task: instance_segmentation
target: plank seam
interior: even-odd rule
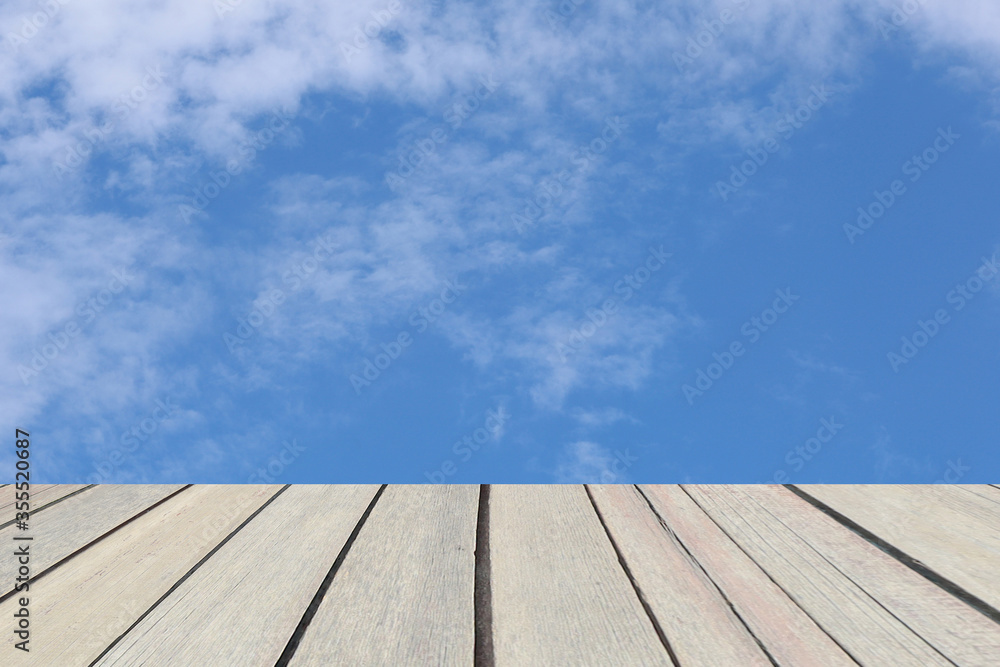
[[[617,557],[618,561],[629,581],[637,597],[672,663],[676,667],[680,667],[680,663],[672,647],[661,626],[630,569],[623,554],[612,535],[597,505],[588,485],[584,485],[584,489]]]
[[[474,667],[493,667],[495,660],[493,643],[491,571],[489,531],[489,505],[490,485],[484,483],[480,488],[476,535],[474,587],[474,625],[475,629],[474,646]]]
[[[670,527],[638,485],[633,485],[636,490],[646,503],[656,518],[662,529],[669,534],[674,541],[681,547],[692,563],[694,563],[719,594],[730,610],[743,626],[754,641],[772,664],[776,666],[779,664],[771,654],[763,643],[756,635],[728,597],[686,545],[682,539]]]
[[[840,648],[852,660],[859,665],[863,664],[810,613],[799,602],[788,590],[772,577],[770,573],[730,534],[702,505],[687,489],[684,485],[678,485],[681,489],[692,501],[747,558],[780,590],[785,594],[787,598],[801,610],[804,615],[808,618]]]
[[[876,604],[915,636],[919,638],[945,660],[954,665],[958,665],[949,656],[914,629],[881,601],[834,562],[808,539],[796,531],[777,515],[751,495],[748,499],[755,504],[791,533],[795,535],[823,560],[842,576],[853,584]]]
[[[995,496],[989,495],[982,495],[966,487],[966,485],[958,486],[956,484],[956,488],[978,498],[983,499],[996,504],[1000,504],[1000,495]],[[993,488],[989,485],[982,485],[988,488]]]
[[[783,485],[790,491],[860,536],[887,554],[978,611],[994,622],[1000,624],[1000,611],[965,589],[925,565],[900,549],[882,539],[875,534],[801,489],[792,485]]]
[[[177,581],[118,637],[101,652],[88,667],[93,667],[108,653],[130,632],[142,622],[153,610],[176,590],[202,566],[210,558],[229,542],[233,537],[283,493],[291,485],[285,485],[264,502],[260,507],[232,531],[192,567]],[[178,493],[194,485],[189,485],[176,493]]]
[[[84,487],[73,492],[32,510],[29,515],[32,517],[37,513],[42,511],[52,506],[97,486],[93,484]],[[16,520],[11,520],[0,525],[0,530],[16,523]]]
[[[139,512],[133,516],[127,519],[51,565],[36,575],[30,578],[29,584],[35,582],[69,560],[90,548],[98,542],[109,536],[185,490],[192,485],[186,485]],[[5,594],[0,596],[0,604],[13,595],[18,591],[13,589]],[[81,489],[81,492],[87,489]]]
[[[317,612],[336,575],[372,511],[386,488],[388,484],[383,484],[376,492],[365,511],[354,528],[308,606],[280,656],[275,664],[275,667],[286,667],[292,659],[313,618]]]

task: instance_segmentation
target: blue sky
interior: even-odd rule
[[[986,0],[798,3],[789,1],[500,3],[129,2],[63,3],[42,21],[35,2],[6,2],[0,13],[0,288],[5,306],[0,331],[0,410],[5,428],[31,432],[33,469],[40,482],[779,482],[982,483],[1000,479],[996,449],[1000,314],[1000,190],[996,186],[1000,148],[1000,9]]]

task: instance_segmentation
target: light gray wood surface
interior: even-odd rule
[[[490,527],[493,636],[496,664],[502,667],[526,665],[671,665],[671,660],[630,583],[586,493],[582,486],[530,486],[494,485],[490,493]]]
[[[50,574],[31,584],[31,613],[34,629],[29,662],[20,664],[76,666],[89,664],[220,542],[256,509],[279,490],[279,486],[231,486],[192,486],[119,529],[114,539],[103,540],[63,564]],[[204,542],[200,548],[191,547],[184,539],[201,519],[217,515],[219,505],[249,497],[255,498],[244,511],[219,521],[221,529],[215,539]],[[0,618],[11,618],[17,601],[15,596],[0,604]],[[1,649],[6,657],[19,653],[12,647],[17,638],[6,632]]]
[[[1000,504],[1000,489],[989,485],[957,485],[954,487],[962,490],[993,502],[994,503]]]
[[[28,535],[32,536],[32,558],[31,565],[33,576],[37,576],[62,559],[182,488],[184,485],[105,485],[94,487],[51,506],[31,518]],[[13,590],[14,559],[2,558],[0,562],[0,590],[4,595]],[[0,544],[10,544],[13,536],[23,534],[14,524],[0,530]]]
[[[956,584],[996,609],[1000,609],[1000,577],[995,570],[983,567],[983,563],[996,562],[1000,555],[1000,534],[997,508],[984,499],[943,485],[885,485],[879,486],[857,485],[807,485],[798,488],[829,506],[946,579]]]
[[[377,485],[351,486],[297,486],[287,489],[164,600],[97,664],[118,666],[150,664],[209,665],[274,665],[299,622],[302,615],[377,490]],[[268,545],[263,559],[260,545]]]
[[[843,667],[856,664],[803,609],[790,598],[747,554],[739,545],[732,541],[679,485],[642,485],[641,490],[678,539],[705,570],[775,661],[782,665],[829,667]]]
[[[995,665],[1000,654],[1000,613],[988,607],[1000,567],[1000,490],[991,486],[624,486],[490,486],[488,512],[481,514],[479,486],[124,486],[35,486],[32,503],[53,501],[31,517],[31,654],[14,651],[12,632],[0,644],[1,665],[39,665],[275,665],[290,657],[292,665],[474,665],[475,650],[491,643],[495,665],[670,665],[761,665],[826,666]],[[11,619],[20,595],[9,594],[0,601],[0,617]],[[0,558],[0,575],[12,586],[16,559]],[[23,533],[7,526],[0,534],[9,546]],[[489,535],[489,549],[477,554],[477,533]],[[827,514],[816,503],[825,503],[844,516]]]
[[[474,645],[474,557],[479,487],[471,485],[389,486],[376,504],[332,582],[290,663],[294,666],[367,665],[472,665]]]
[[[806,503],[787,489],[770,486],[747,486],[733,490],[748,503],[755,502],[796,534],[903,623],[946,656],[957,664],[984,667],[995,665],[1000,657],[1000,626],[979,612],[856,534]]]
[[[46,509],[60,500],[90,486],[83,484],[68,484],[64,485],[32,485],[30,489],[30,511],[32,515],[36,512]],[[0,489],[0,529],[15,522],[16,514],[15,499],[16,489],[15,485],[8,485]]]
[[[931,665],[950,665],[949,661],[874,600],[857,584],[838,570],[820,553],[736,488],[711,486],[685,486],[695,501],[828,633],[856,660],[863,664],[927,667]]]
[[[589,488],[598,509],[637,584],[669,642],[675,656],[681,664],[694,664],[763,666],[771,663],[746,626],[732,610],[724,596],[668,528],[660,524],[645,499],[634,486],[595,485]],[[712,636],[712,641],[706,643],[705,636]]]

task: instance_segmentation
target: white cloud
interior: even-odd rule
[[[440,331],[480,369],[509,362],[521,369],[536,405],[558,410],[578,387],[640,388],[652,370],[654,355],[695,319],[665,298],[627,307],[564,364],[551,351],[605,286],[566,268],[569,251],[551,236],[517,235],[508,219],[542,178],[565,167],[571,153],[613,114],[659,124],[663,141],[693,147],[720,140],[755,141],[781,111],[797,103],[820,80],[850,87],[866,54],[884,44],[873,21],[893,3],[757,1],[684,73],[670,59],[707,19],[734,3],[587,3],[555,29],[546,24],[542,6],[516,2],[407,4],[382,33],[348,62],[338,47],[388,4],[383,0],[331,3],[279,0],[243,3],[222,17],[203,0],[70,0],[16,50],[11,38],[40,5],[32,0],[17,0],[0,6],[0,204],[0,291],[9,312],[0,326],[0,363],[12,370],[67,321],[78,303],[101,289],[110,269],[132,263],[140,278],[27,390],[14,372],[0,378],[0,403],[10,419],[27,420],[58,404],[63,415],[134,409],[176,383],[168,350],[201,334],[217,314],[237,315],[274,283],[312,235],[332,227],[343,250],[260,334],[268,352],[245,372],[260,386],[287,360],[305,361],[329,343],[364,340],[371,324],[392,324],[457,274],[479,284],[537,271],[538,299],[522,307],[501,298],[487,309],[457,308],[442,319]],[[348,99],[367,109],[374,102],[415,107],[437,124],[443,107],[491,71],[503,83],[499,92],[441,148],[438,158],[391,196],[379,185],[344,176],[290,175],[273,184],[274,239],[242,251],[210,245],[198,231],[217,222],[215,210],[189,229],[177,221],[177,203],[197,167],[217,168],[274,107],[286,107],[306,119],[321,119],[312,97]],[[995,89],[1000,39],[1000,7],[986,0],[927,0],[905,29],[925,57],[955,49],[970,59],[954,76]],[[587,228],[604,186],[618,175],[638,172],[612,147],[598,166],[577,173],[546,233]],[[57,179],[52,164],[115,113],[115,105],[159,66],[164,83],[148,90],[99,142],[86,164]],[[180,384],[194,396],[199,390],[199,374],[191,373]],[[87,396],[75,405],[58,401],[83,386]],[[120,204],[139,211],[130,216],[101,213]],[[768,97],[755,92],[762,82],[774,82]],[[412,138],[408,130],[399,135],[399,148]],[[871,30],[857,31],[859,16]]]
[[[561,454],[560,460],[555,471],[555,478],[558,483],[610,483],[617,481],[617,476],[612,470],[612,465],[615,460],[614,455],[606,448],[596,443],[588,441],[580,441],[567,445]]]

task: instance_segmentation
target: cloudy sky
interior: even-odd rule
[[[33,482],[987,482],[999,478],[1000,312],[1000,5],[989,0],[640,2],[583,0],[530,2],[219,0],[9,0],[0,9],[0,422],[31,433]],[[0,462],[13,475],[12,446]]]

